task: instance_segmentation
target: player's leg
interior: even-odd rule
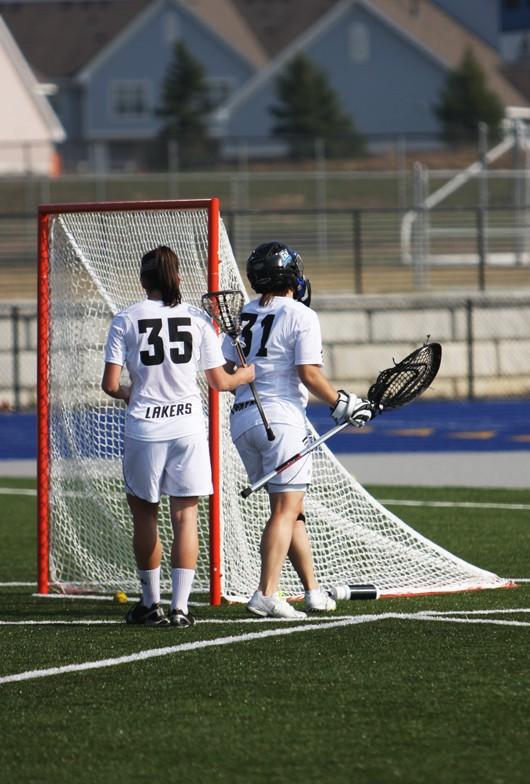
[[[158,509],[160,496],[159,485],[165,457],[165,444],[126,439],[124,451],[123,469],[128,503],[133,519],[133,547],[141,588],[141,600],[126,615],[126,622],[148,625],[167,625],[167,620],[160,606],[160,580],[161,546],[158,531]]]
[[[311,545],[305,524],[305,515],[300,513],[295,523],[288,556],[304,587],[306,608],[310,611],[333,611],[336,607],[336,603],[330,595],[319,586],[315,576]]]
[[[296,519],[303,500],[304,491],[295,491],[270,494],[271,514],[266,524],[260,544],[261,564],[261,569],[259,586],[247,604],[247,609],[255,615],[292,619],[301,619],[305,617],[305,613],[298,611],[279,594],[277,589],[282,567],[288,552]]]
[[[311,462],[301,461],[294,471],[288,470],[276,477],[275,482],[267,487],[271,506],[271,513],[264,530],[260,546],[261,560],[261,572],[259,586],[247,604],[248,610],[256,615],[289,618],[301,618],[305,617],[277,593],[278,584],[281,570],[289,549],[297,517],[301,510],[306,484],[310,480]],[[276,440],[270,443],[262,426],[254,426],[237,437],[234,442],[251,480],[267,472],[301,448],[306,434],[303,428],[275,423]]]
[[[291,544],[295,524],[303,502],[304,491],[296,492],[282,492],[270,494],[271,515],[265,526],[260,545],[261,563],[260,581],[258,588],[265,596],[269,596],[277,591],[281,570]]]
[[[171,559],[172,593],[170,621],[173,626],[184,627],[193,625],[194,619],[189,610],[188,603],[194,578],[199,549],[197,524],[198,508],[198,496],[212,494],[211,470],[208,445],[205,433],[201,433],[176,439],[171,444],[162,482],[162,491],[170,496],[170,507],[173,536]]]
[[[292,538],[288,552],[288,556],[303,585],[305,591],[307,591],[318,587],[314,574],[314,570],[312,552],[310,542],[305,525],[305,517],[303,513],[299,513],[293,529]]]
[[[198,556],[199,546],[197,525],[198,507],[198,499],[196,495],[192,497],[171,497],[170,501],[171,519],[173,530],[173,539],[171,557],[172,593],[170,618],[174,626],[188,626],[193,624],[193,618],[189,612],[188,603],[193,583]]]

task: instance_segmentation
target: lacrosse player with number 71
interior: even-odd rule
[[[334,388],[322,371],[322,341],[318,316],[310,307],[310,283],[304,276],[302,259],[297,252],[281,242],[273,241],[258,245],[247,260],[247,277],[258,298],[246,304],[241,315],[241,342],[246,360],[255,366],[254,388],[258,401],[248,385],[238,386],[230,419],[231,436],[252,483],[304,448],[307,437],[306,410],[309,393],[330,406],[331,415],[338,424],[348,422],[357,427],[363,427],[372,417],[371,403],[352,394]],[[254,615],[293,619],[305,617],[305,613],[296,610],[278,592],[280,573],[285,560],[288,556],[304,587],[306,610],[311,611],[333,611],[336,602],[316,583],[310,543],[304,523],[303,505],[306,488],[311,481],[312,455],[308,455],[275,477],[265,486],[269,495],[271,514],[265,525],[260,545],[261,568],[259,585],[246,607]],[[241,364],[234,342],[226,335],[222,345],[229,372]],[[274,435],[272,441],[264,423],[263,412]]]

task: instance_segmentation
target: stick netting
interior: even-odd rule
[[[103,590],[136,590],[138,586],[131,545],[132,526],[122,483],[121,458],[125,407],[107,396],[100,390],[104,344],[112,315],[145,296],[139,282],[139,260],[146,251],[163,243],[173,248],[180,257],[183,299],[200,307],[202,295],[207,291],[208,226],[207,209],[172,209],[162,210],[63,213],[50,218],[50,416],[50,580],[66,590],[74,587]],[[318,581],[326,587],[347,582],[376,584],[382,594],[407,594],[501,587],[506,581],[464,562],[422,537],[372,498],[341,466],[324,444],[313,453],[314,480],[306,499],[306,514]],[[268,512],[267,494],[263,490],[244,500],[239,493],[249,482],[229,435],[229,413],[233,398],[229,393],[221,395],[222,454],[222,538],[223,596],[234,599],[246,599],[256,588],[260,576],[259,540]],[[245,290],[222,222],[220,228],[220,288]],[[200,500],[200,555],[194,590],[209,590],[208,499]],[[162,570],[162,589],[170,591],[169,555],[171,532],[166,498],[160,509],[160,532],[165,555]],[[290,564],[285,565],[281,588],[288,596],[301,593],[300,581]],[[207,388],[201,379],[205,413],[207,409]]]

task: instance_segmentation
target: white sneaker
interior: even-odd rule
[[[268,597],[263,595],[261,591],[256,591],[246,605],[248,610],[254,614],[263,617],[268,617],[294,619],[301,619],[306,618],[306,614],[296,610],[284,599],[277,592]]]
[[[305,599],[306,609],[311,612],[330,612],[336,610],[336,601],[324,590],[319,588],[308,591],[305,592]]]

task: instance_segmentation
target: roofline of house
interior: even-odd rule
[[[128,23],[123,30],[110,41],[77,75],[76,80],[82,84],[86,84],[90,79],[95,71],[103,64],[130,38],[151,18],[168,3],[178,8],[185,13],[192,17],[224,46],[230,48],[239,57],[254,69],[256,66],[242,53],[237,49],[231,46],[229,42],[215,30],[198,14],[179,0],[159,0],[149,5]]]
[[[446,70],[451,67],[450,63],[435,52],[429,47],[388,16],[381,10],[373,6],[366,0],[354,0],[357,4],[361,5],[370,13],[383,21],[397,33],[415,48],[420,50],[429,57],[432,61]]]
[[[438,65],[446,71],[450,65],[429,48],[415,38],[381,11],[375,8],[366,0],[343,0],[325,14],[314,24],[297,38],[276,57],[271,63],[252,78],[232,97],[219,107],[214,114],[214,120],[219,123],[223,122],[234,110],[243,101],[276,73],[297,53],[334,23],[354,5],[362,6],[366,11],[384,22],[415,48],[419,49]]]
[[[299,36],[267,65],[263,68],[243,86],[230,98],[215,111],[213,115],[214,121],[221,122],[227,116],[263,84],[267,82],[277,72],[301,49],[333,23],[351,6],[352,0],[342,0],[313,25]]]
[[[149,18],[153,16],[163,4],[166,0],[157,0],[156,2],[147,6],[140,12],[105,46],[99,51],[91,61],[80,70],[75,78],[80,84],[84,84],[88,83],[94,72],[116,52],[127,40],[133,36],[136,31],[142,27]]]
[[[60,121],[46,97],[39,90],[39,83],[1,15],[0,16],[0,39],[3,43],[14,67],[21,79],[26,90],[49,131],[51,136],[51,140],[55,142],[63,142],[66,138],[66,133]]]

